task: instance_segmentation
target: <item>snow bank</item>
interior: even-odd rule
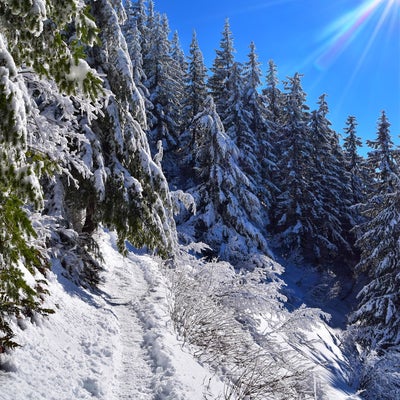
[[[95,397],[102,399],[110,399],[108,391],[110,385],[115,358],[114,354],[118,337],[118,324],[110,309],[106,307],[102,300],[74,286],[61,276],[61,267],[55,261],[54,270],[49,279],[52,307],[57,312],[49,318],[37,320],[35,325],[26,324],[26,329],[18,333],[17,341],[23,346],[12,353],[12,359],[4,360],[5,366],[10,372],[0,374],[1,400],[52,400],[91,399]]]

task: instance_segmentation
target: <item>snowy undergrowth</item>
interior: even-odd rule
[[[78,287],[63,276],[64,271],[58,261],[53,261],[53,271],[49,277],[50,296],[46,305],[55,309],[56,313],[50,317],[35,319],[35,325],[20,320],[17,340],[22,346],[12,353],[1,357],[0,387],[2,400],[83,400],[88,399],[117,400],[179,400],[310,399],[330,399],[339,400],[353,398],[345,382],[347,362],[340,349],[336,333],[321,320],[313,321],[316,311],[300,309],[297,313],[289,313],[279,305],[283,299],[277,294],[282,281],[267,279],[260,285],[260,273],[256,270],[247,275],[236,276],[228,263],[203,263],[184,255],[175,270],[168,270],[152,257],[131,252],[124,258],[116,249],[116,237],[113,233],[99,232],[96,239],[104,259],[103,281],[96,294]]]
[[[349,363],[341,350],[340,331],[331,329],[324,320],[329,317],[319,310],[302,306],[290,312],[285,307],[286,298],[281,293],[283,283],[278,276],[282,268],[270,259],[269,266],[265,259],[262,268],[236,274],[230,264],[222,262],[205,262],[188,258],[171,276],[173,300],[171,310],[171,315],[177,331],[184,342],[190,345],[192,351],[198,359],[211,365],[223,376],[226,384],[223,399],[349,399],[353,392],[347,383],[349,372]]]

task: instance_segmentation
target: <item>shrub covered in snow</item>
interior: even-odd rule
[[[308,358],[296,350],[296,346],[308,340],[301,329],[307,329],[319,319],[319,311],[303,308],[290,314],[284,307],[285,298],[278,292],[283,283],[278,277],[281,267],[269,259],[269,270],[256,268],[237,273],[229,263],[216,261],[208,262],[189,258],[179,264],[177,269],[170,272],[171,286],[171,296],[170,309],[175,328],[186,344],[190,345],[198,359],[209,364],[223,375],[226,380],[225,399],[263,399],[267,398],[282,399],[294,398],[313,391],[312,364]]]

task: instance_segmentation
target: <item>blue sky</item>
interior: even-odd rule
[[[184,49],[187,54],[192,33],[195,28],[207,67],[211,66],[215,56],[215,51],[219,46],[225,18],[229,18],[238,61],[246,61],[250,42],[255,42],[264,73],[269,59],[273,59],[277,65],[280,81],[298,72],[304,74],[303,87],[308,96],[307,104],[313,109],[319,96],[326,92],[330,110],[329,117],[335,130],[342,133],[348,114],[356,115],[358,122],[358,133],[364,140],[375,138],[377,121],[381,111],[385,109],[391,123],[391,133],[395,142],[399,144],[400,126],[400,0],[193,0],[156,0],[155,4],[158,11],[167,14],[172,32],[177,29]]]

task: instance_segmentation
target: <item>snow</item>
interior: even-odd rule
[[[186,400],[223,399],[227,389],[221,377],[204,363],[200,363],[191,353],[191,349],[178,338],[171,320],[171,284],[167,277],[171,275],[162,273],[158,259],[131,250],[125,258],[117,251],[116,234],[101,230],[96,236],[104,261],[104,270],[99,290],[95,293],[76,286],[63,276],[63,270],[58,260],[53,260],[53,269],[49,277],[49,289],[51,293],[45,306],[53,308],[56,312],[48,317],[36,317],[32,324],[27,321],[19,321],[17,329],[15,321],[14,327],[18,334],[16,339],[22,346],[10,354],[0,354],[1,373],[0,371],[1,400],[66,400],[77,399],[122,400],[126,399],[145,400]],[[352,393],[346,382],[347,361],[340,348],[339,337],[340,330],[330,328],[321,320],[310,330],[301,330],[305,343],[295,342],[296,349],[313,363],[315,389],[309,398],[344,400],[352,398]],[[264,325],[270,325],[272,321],[265,321]],[[298,335],[300,331],[292,333]]]
[[[65,76],[67,80],[76,81],[76,82],[80,89],[84,93],[85,91],[84,86],[84,82],[88,77],[91,72],[94,76],[98,76],[96,71],[92,68],[89,65],[86,61],[82,59],[78,59],[78,61],[74,62],[71,60],[69,73]]]
[[[2,92],[5,97],[6,95],[9,101],[1,107],[7,107],[9,113],[12,113],[13,120],[13,130],[12,134],[19,140],[22,138],[24,143],[27,134],[26,129],[27,118],[24,97],[24,86],[21,79],[17,73],[17,68],[11,55],[7,48],[7,43],[3,35],[0,33],[0,84],[2,88]],[[4,116],[2,118],[6,119]]]
[[[167,285],[158,271],[157,261],[149,257],[130,254],[126,259],[117,252],[114,234],[100,233],[98,239],[106,266],[99,293],[95,294],[78,287],[63,277],[60,263],[55,259],[49,279],[50,305],[57,313],[45,319],[36,319],[34,324],[20,323],[25,329],[17,329],[18,335],[17,340],[22,346],[9,355],[1,355],[0,363],[4,371],[0,371],[1,400],[55,400],[88,399],[121,400],[126,399],[145,400],[149,399],[172,400],[186,399],[203,400],[203,393],[209,393],[214,399],[222,393],[224,386],[208,369],[197,362],[176,338],[168,316]]]

